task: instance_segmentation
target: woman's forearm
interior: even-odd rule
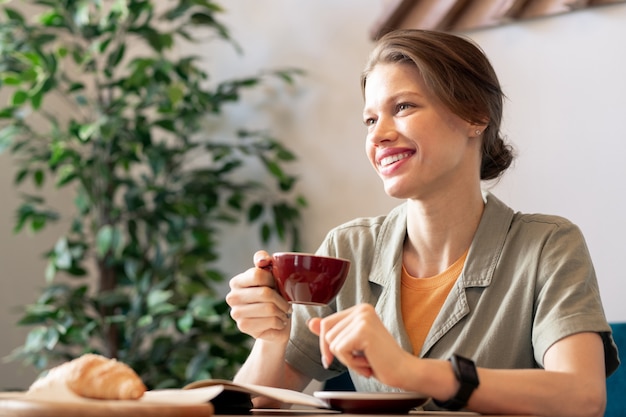
[[[471,398],[469,405],[473,411],[487,414],[502,413],[518,413],[541,416],[560,417],[602,417],[604,412],[606,400],[606,393],[603,381],[597,384],[594,378],[586,379],[577,374],[540,370],[501,370],[483,369],[478,371],[481,379],[481,385]]]
[[[593,333],[580,333],[561,340],[550,348],[544,358],[546,369],[478,369],[479,385],[470,398],[467,408],[483,414],[518,414],[551,417],[602,417],[606,404],[606,390],[603,348],[600,337]],[[423,359],[412,357],[405,357],[402,365],[397,367],[398,372],[381,372],[380,377],[387,378],[385,382],[409,391],[416,391],[442,401],[450,400],[459,387],[450,364],[443,360]],[[386,370],[391,368],[387,366],[378,368]]]
[[[295,370],[285,362],[285,346],[282,344],[260,340],[255,341],[254,345],[250,354],[246,361],[235,377],[233,382],[240,383],[245,383],[289,389],[299,391],[303,390],[311,380]],[[254,406],[258,408],[279,408],[284,405],[274,400],[262,397],[256,397],[253,401]]]

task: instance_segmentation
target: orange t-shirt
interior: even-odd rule
[[[401,282],[401,301],[402,315],[407,333],[411,341],[414,353],[418,355],[434,321],[454,284],[462,271],[467,255],[467,251],[446,270],[435,276],[424,278],[416,278],[409,275],[403,264]]]

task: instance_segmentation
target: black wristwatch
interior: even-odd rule
[[[436,405],[443,408],[454,411],[459,410],[465,407],[472,393],[479,386],[479,380],[475,364],[472,360],[455,354],[449,359],[452,365],[456,377],[460,384],[460,388],[453,398],[445,402],[435,401]]]

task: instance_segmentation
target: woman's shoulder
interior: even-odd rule
[[[584,240],[583,232],[578,225],[568,218],[558,215],[553,214],[535,213],[528,213],[516,212],[513,219],[512,229],[517,228],[524,231],[525,234],[550,236],[554,239],[567,239]]]
[[[514,217],[514,221],[523,223],[528,224],[542,224],[559,227],[562,226],[576,226],[570,219],[559,215],[540,213],[532,213],[516,212]]]
[[[563,216],[557,214],[553,214],[536,212],[527,212],[514,210],[507,205],[492,194],[488,193],[487,196],[488,202],[492,207],[491,214],[502,213],[506,212],[511,213],[511,219],[513,226],[517,225],[523,227],[533,225],[537,227],[550,228],[555,228],[578,229],[577,225],[569,219]]]

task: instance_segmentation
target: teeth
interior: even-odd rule
[[[397,154],[383,158],[380,162],[380,165],[384,167],[394,163],[409,156],[410,156],[410,152],[406,152],[398,154]]]

